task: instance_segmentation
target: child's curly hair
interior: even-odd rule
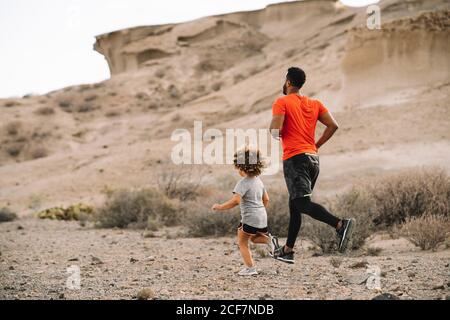
[[[234,154],[234,160],[233,160],[235,168],[241,170],[251,177],[259,176],[265,167],[265,162],[261,155],[260,150],[256,148],[248,147],[250,146],[246,146],[238,151]]]

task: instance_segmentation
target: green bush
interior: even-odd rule
[[[70,206],[66,208],[60,207],[55,207],[44,210],[37,213],[37,216],[41,219],[62,220],[69,221],[73,220],[78,221],[87,220],[93,215],[94,211],[94,207],[81,203],[70,205]]]
[[[110,228],[112,227],[125,228],[129,227],[134,228],[145,228],[150,224],[153,231],[157,223],[161,226],[171,226],[177,224],[180,219],[180,211],[177,205],[174,201],[170,201],[164,194],[153,188],[148,189],[132,190],[121,190],[110,192],[104,205],[100,207],[96,216],[97,223],[99,227]]]

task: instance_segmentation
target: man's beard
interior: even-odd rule
[[[286,95],[287,95],[287,88],[285,83],[283,86],[283,94]]]

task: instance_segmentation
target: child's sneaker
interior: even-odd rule
[[[245,267],[245,268],[241,270],[238,274],[240,276],[248,276],[257,275],[258,273],[255,267]]]
[[[278,238],[275,236],[271,236],[273,235],[269,233],[268,235],[269,239],[269,243],[267,244],[270,256],[273,257],[275,256],[275,252],[279,251],[280,246],[278,242]]]

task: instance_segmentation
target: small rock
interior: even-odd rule
[[[10,265],[9,270],[15,270],[15,269],[12,265],[11,267]]]
[[[25,228],[23,226],[19,225],[17,226],[17,230],[22,230]]]
[[[145,258],[144,261],[155,261],[155,257],[153,256],[149,256]]]
[[[403,270],[401,269],[403,268],[399,266],[397,269],[399,271]]]
[[[152,238],[156,237],[155,233],[151,231],[145,230],[142,234],[143,237],[146,238]]]
[[[378,295],[371,299],[374,300],[400,300],[400,298],[392,294],[388,293],[385,293]]]
[[[369,275],[367,274],[364,274],[360,275],[356,275],[352,276],[352,275],[346,277],[344,280],[345,281],[350,284],[360,285],[366,283],[366,282],[369,277]]]
[[[432,289],[435,290],[444,290],[445,288],[446,287],[442,284],[443,285],[438,285],[433,287]]]
[[[139,261],[139,260],[132,257],[131,259],[130,257],[130,262],[133,263],[135,263]]]
[[[103,261],[98,258],[99,257],[92,256],[91,258],[92,260],[91,265],[96,265],[103,264]]]
[[[411,278],[414,278],[416,274],[413,272],[408,272],[407,276]]]
[[[163,269],[165,270],[169,270],[169,267],[167,265],[163,265]]]
[[[137,294],[136,298],[139,300],[146,300],[153,299],[155,298],[155,294],[152,289],[148,288],[144,288],[146,289],[141,289]]]
[[[65,297],[64,293],[62,293],[59,295],[59,299],[65,299]]]
[[[359,268],[363,268],[367,267],[368,263],[367,261],[363,260],[364,261],[360,261],[355,263],[351,265],[350,264],[350,268],[354,269]]]
[[[257,299],[261,300],[268,300],[273,298],[267,293],[264,294]]]
[[[77,258],[72,258],[68,259],[68,261],[79,261],[79,259]]]

